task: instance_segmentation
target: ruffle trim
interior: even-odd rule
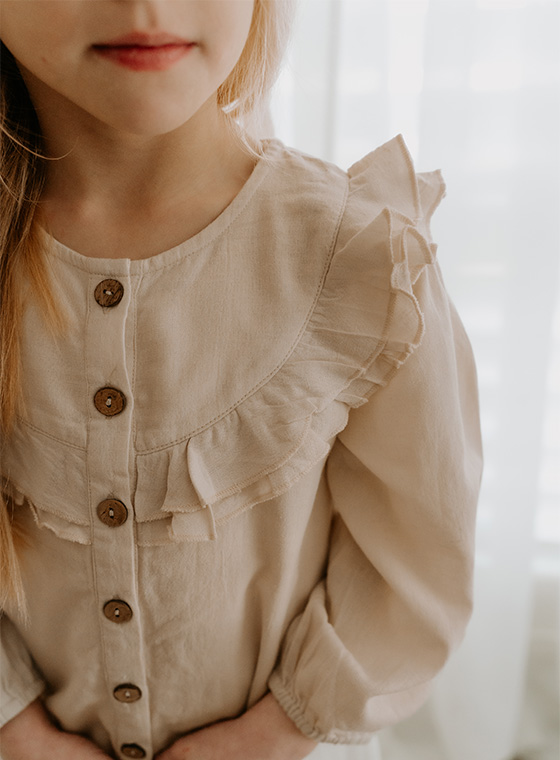
[[[416,175],[403,139],[399,136],[349,169],[349,194],[336,248],[316,306],[294,351],[278,372],[268,382],[225,417],[184,444],[138,457],[138,478],[135,508],[139,520],[151,521],[166,513],[173,516],[169,531],[173,540],[202,540],[214,538],[220,525],[244,510],[281,495],[327,456],[336,435],[346,426],[350,409],[363,405],[376,390],[385,385],[421,342],[425,321],[413,287],[427,266],[435,262],[436,249],[429,232],[429,219],[446,191],[440,172]]]
[[[416,175],[403,139],[399,136],[354,165],[340,180],[348,184],[349,194],[334,252],[318,300],[291,355],[275,375],[221,419],[186,442],[138,455],[134,508],[138,525],[138,544],[146,545],[215,539],[219,526],[244,510],[279,496],[326,458],[336,435],[346,426],[350,409],[361,406],[376,390],[386,385],[423,339],[424,318],[413,288],[421,274],[435,261],[436,247],[431,240],[428,221],[446,191],[440,172]],[[13,481],[38,509],[52,517],[40,521],[62,537],[88,544],[84,451],[52,441],[22,467],[16,451],[12,461]],[[44,435],[25,426],[21,434],[21,452],[40,445]],[[71,497],[61,505],[60,483]],[[76,504],[84,503],[84,511],[76,516]],[[72,523],[62,529],[56,519]],[[57,459],[66,462],[62,473]]]

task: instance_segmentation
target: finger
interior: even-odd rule
[[[204,750],[200,751],[192,742],[188,742],[183,738],[174,743],[173,745],[161,753],[155,756],[153,760],[206,760],[209,756]],[[218,760],[217,756],[214,760]]]
[[[166,750],[162,753],[155,756],[153,760],[182,760],[182,756],[177,754],[173,748],[169,748],[171,749]],[[186,754],[184,757],[187,758]]]

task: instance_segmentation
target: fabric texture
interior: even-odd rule
[[[26,627],[9,608],[2,620],[8,666],[2,669],[4,723],[36,696],[41,677],[45,704],[65,730],[81,732],[120,758],[122,744],[138,744],[149,758],[182,734],[211,722],[239,715],[270,690],[299,728],[315,740],[336,743],[365,743],[375,731],[408,715],[424,701],[430,681],[462,637],[471,607],[474,517],[481,463],[476,380],[470,345],[443,286],[428,223],[445,190],[439,173],[417,175],[400,136],[345,171],[272,141],[242,191],[212,224],[180,246],[145,260],[87,258],[50,239],[48,255],[54,291],[67,317],[66,333],[53,336],[30,296],[24,316],[24,410],[0,454],[4,489],[27,541],[21,557],[31,621]],[[119,414],[102,413],[93,399],[102,388],[113,388],[126,402]],[[126,506],[128,518],[116,527],[99,518],[100,503],[115,498]],[[122,284],[122,299],[107,308],[94,299],[104,279]],[[108,601],[127,604],[132,616],[125,622],[103,614]],[[115,688],[133,684],[142,696],[130,704],[115,699]]]

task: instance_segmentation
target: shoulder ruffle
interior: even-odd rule
[[[424,269],[435,261],[436,248],[429,231],[429,219],[446,191],[440,172],[416,175],[403,139],[399,136],[355,164],[348,172],[348,197],[335,248],[317,303],[292,354],[276,374],[256,392],[210,428],[181,445],[142,457],[138,467],[137,513],[153,516],[153,502],[159,502],[162,510],[173,516],[171,531],[175,539],[200,540],[214,537],[220,524],[249,507],[279,496],[329,454],[333,439],[346,425],[350,408],[362,405],[375,390],[385,385],[422,340],[424,321],[413,287]],[[163,471],[167,473],[165,493],[155,491]]]
[[[232,409],[186,441],[138,455],[134,509],[138,525],[138,540],[141,545],[156,545],[180,540],[197,541],[215,538],[220,525],[246,509],[279,496],[326,459],[336,435],[346,426],[350,408],[359,406],[388,381],[421,342],[424,326],[423,315],[413,289],[419,277],[435,260],[436,246],[430,241],[429,220],[446,189],[439,172],[416,175],[403,139],[399,136],[356,163],[346,174],[330,170],[334,180],[341,182],[342,208],[331,213],[341,215],[337,240],[311,310],[291,353],[279,369]],[[4,453],[2,471],[33,504],[39,522],[68,540],[89,543],[88,512],[76,515],[76,503],[86,502],[85,452],[52,439],[46,448],[43,434],[25,425]],[[67,474],[66,485],[72,492],[67,500],[61,500],[60,471]]]

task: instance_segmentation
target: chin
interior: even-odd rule
[[[138,112],[118,119],[113,118],[106,121],[110,126],[118,132],[132,135],[140,137],[156,137],[171,133],[184,126],[188,123],[194,114],[165,114],[161,112],[153,113]]]

